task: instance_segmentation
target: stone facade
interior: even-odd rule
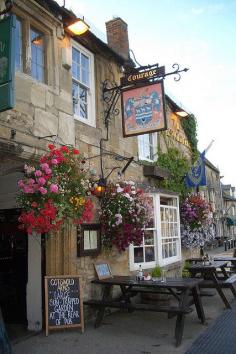
[[[23,34],[22,40],[23,46],[22,54],[23,62],[22,71],[17,71],[15,77],[15,87],[16,99],[14,108],[0,114],[0,155],[2,159],[0,170],[0,205],[3,210],[5,205],[9,208],[17,208],[14,199],[16,187],[9,190],[6,186],[10,178],[15,186],[23,171],[23,165],[34,161],[47,150],[47,145],[52,142],[59,145],[75,145],[89,162],[91,167],[97,171],[98,177],[102,173],[101,166],[106,176],[116,167],[109,177],[110,181],[117,181],[117,171],[122,170],[127,160],[120,161],[117,157],[129,158],[134,157],[133,161],[122,177],[125,181],[129,179],[155,187],[155,178],[143,176],[143,167],[138,158],[138,137],[123,138],[121,113],[109,119],[109,130],[105,127],[104,118],[107,107],[103,99],[102,92],[103,83],[107,80],[113,85],[119,85],[123,70],[123,66],[127,64],[128,55],[118,54],[101,41],[90,32],[86,36],[72,38],[63,28],[63,18],[74,15],[50,0],[26,1],[14,0],[13,11],[22,22]],[[97,260],[106,259],[110,265],[114,274],[130,274],[128,250],[120,255],[117,250],[112,250],[110,254],[102,253],[97,257],[92,256],[78,257],[77,252],[77,229],[68,223],[64,229],[57,233],[51,235],[46,240],[46,260],[45,275],[81,274],[85,298],[93,297],[96,290],[89,283],[95,277],[94,264]],[[72,45],[77,42],[94,56],[95,116],[95,126],[87,124],[74,118],[72,92],[72,76],[71,67]],[[39,250],[39,243],[31,240],[29,244],[29,262],[28,266],[29,282],[27,286],[28,305],[28,321],[30,329],[39,329],[42,323],[41,302],[39,294],[41,287],[41,271],[38,253],[36,270],[34,262],[34,256]],[[174,146],[180,149],[190,160],[191,152],[187,139],[180,123],[180,119],[172,108],[170,102],[166,96],[167,132],[158,133],[158,144],[162,151],[166,151],[169,146]],[[32,78],[30,74],[30,45],[28,32],[31,25],[44,33],[46,46],[45,55],[45,84]],[[121,30],[126,39],[125,52],[128,53],[128,46],[127,25],[120,19]],[[94,222],[98,221],[99,201],[94,196],[95,209]],[[37,293],[37,303],[32,304],[35,289],[40,289]],[[100,155],[102,146],[104,152],[101,165]],[[120,99],[115,107],[121,111]],[[172,273],[176,265],[171,264],[169,268]],[[111,25],[110,21],[107,26]]]

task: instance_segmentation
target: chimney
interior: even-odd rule
[[[129,48],[128,29],[128,25],[120,18],[118,17],[106,22],[106,27],[108,46],[109,46],[120,55],[125,59],[128,60],[129,58]]]

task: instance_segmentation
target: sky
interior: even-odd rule
[[[91,23],[91,29],[96,35],[105,41],[105,22],[115,17],[120,17],[128,24],[129,42],[130,48],[134,52],[136,59],[141,65],[154,64],[165,65],[167,72],[171,72],[173,63],[178,63],[181,68],[189,68],[188,72],[183,74],[180,81],[176,82],[172,76],[167,77],[164,83],[166,93],[174,97],[177,103],[181,102],[186,109],[195,115],[198,123],[198,147],[201,152],[206,148],[214,138],[214,142],[205,156],[221,171],[222,182],[236,187],[236,114],[235,110],[236,94],[236,0],[84,0],[65,0],[66,7],[73,10],[77,15],[84,16],[86,22]],[[59,5],[63,5],[64,0],[58,0]]]

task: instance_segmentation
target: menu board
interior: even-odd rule
[[[64,276],[45,276],[45,302],[46,324],[46,337],[50,329],[56,329],[70,327],[81,327],[83,333],[84,329],[83,308],[82,297],[81,278],[78,276],[62,275]]]

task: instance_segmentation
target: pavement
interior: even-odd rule
[[[204,338],[211,338],[213,332],[208,332],[217,324],[217,339],[222,331],[220,329],[221,325],[227,328],[227,320],[231,326],[236,318],[236,301],[234,311],[226,310],[222,301],[217,294],[215,296],[202,298],[207,324],[203,325],[199,322],[195,310],[185,317],[185,325],[182,343],[177,349],[175,346],[174,336],[175,324],[175,318],[168,319],[166,313],[138,312],[129,313],[123,312],[114,312],[110,315],[106,316],[101,327],[94,329],[93,322],[85,322],[85,332],[82,334],[80,329],[72,330],[69,329],[50,332],[47,338],[44,331],[34,335],[30,334],[13,341],[13,353],[17,354],[126,354],[213,354],[227,354],[236,353],[236,340],[234,344],[235,348],[228,342],[232,351],[226,351],[221,352],[214,350],[206,352],[203,350],[196,352],[190,350],[197,350],[193,347],[198,340],[206,341],[200,336],[208,335]],[[228,256],[232,256],[232,250],[225,252],[222,247],[208,252],[208,254]],[[233,303],[233,296],[231,292],[226,289],[226,296]],[[236,338],[236,329],[233,337]],[[228,314],[231,314],[230,319]]]

